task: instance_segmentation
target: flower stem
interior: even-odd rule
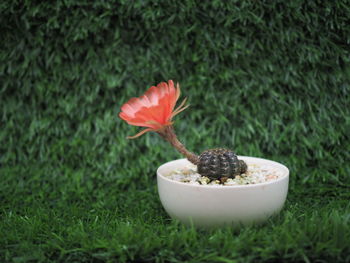
[[[176,149],[183,155],[192,163],[196,165],[199,163],[199,157],[195,154],[187,150],[183,144],[178,140],[174,130],[173,126],[168,126],[164,129],[157,132],[166,140]]]

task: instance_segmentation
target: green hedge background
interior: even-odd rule
[[[0,258],[2,262],[39,262],[60,261],[103,262],[107,261],[130,262],[222,262],[335,260],[350,263],[350,190],[350,98],[350,1],[344,1],[114,1],[68,1],[1,1],[0,6],[0,124],[0,201]],[[189,97],[190,108],[176,117],[175,126],[179,137],[190,150],[198,153],[211,147],[224,146],[235,150],[238,154],[269,158],[283,163],[291,169],[290,190],[286,206],[282,213],[263,226],[205,231],[188,228],[170,220],[162,208],[157,195],[155,169],[163,163],[181,156],[155,134],[147,134],[136,140],[126,140],[125,136],[134,134],[141,129],[128,125],[117,117],[121,105],[131,97],[140,96],[149,87],[169,78],[181,83],[183,97]]]

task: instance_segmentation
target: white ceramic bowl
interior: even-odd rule
[[[211,185],[194,185],[175,181],[164,176],[172,171],[183,167],[189,164],[188,159],[181,159],[168,162],[160,166],[157,171],[157,176],[158,190],[161,202],[168,214],[173,218],[177,219],[186,224],[192,224],[196,226],[204,226],[208,227],[225,225],[230,224],[245,224],[253,222],[260,222],[279,212],[283,206],[287,196],[289,179],[289,171],[287,167],[279,163],[261,158],[238,156],[238,158],[243,160],[248,164],[254,164],[269,165],[281,172],[282,176],[275,180],[264,183],[256,184],[231,186]]]

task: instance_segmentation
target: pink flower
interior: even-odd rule
[[[178,83],[175,89],[172,79],[167,82],[162,82],[155,86],[150,87],[148,91],[142,96],[138,98],[132,98],[121,107],[121,112],[119,113],[119,117],[127,122],[128,124],[148,128],[133,136],[127,138],[136,138],[149,131],[161,131],[167,126],[172,125],[172,118],[179,113],[187,108],[190,105],[185,105],[186,99],[174,110],[177,101],[180,96],[180,88]]]

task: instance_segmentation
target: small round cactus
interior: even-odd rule
[[[212,180],[220,179],[226,177],[233,177],[241,174],[247,171],[247,165],[243,160],[239,160],[234,152],[230,150],[222,148],[218,148],[216,149],[212,149],[204,151],[199,157],[199,161],[197,165],[198,169],[198,173],[211,179]]]

